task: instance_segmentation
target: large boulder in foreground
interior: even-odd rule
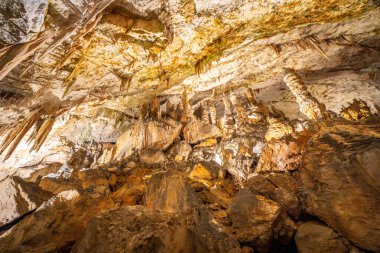
[[[297,232],[295,236],[295,240],[297,247],[298,253],[343,253],[347,252],[346,246],[344,244],[337,234],[330,228],[320,224],[313,222],[306,222],[298,227]]]
[[[240,244],[228,233],[224,229],[219,223],[214,220],[200,201],[184,176],[179,174],[174,171],[169,171],[153,174],[147,186],[145,198],[147,208],[159,212],[165,212],[167,215],[174,214],[178,215],[181,219],[185,220],[187,233],[192,236],[188,238],[184,237],[182,243],[189,241],[193,241],[196,243],[190,251],[185,250],[184,252],[240,252]],[[161,251],[164,252],[171,252],[169,251]]]
[[[356,126],[339,126],[321,132],[313,137],[308,144],[300,174],[301,191],[305,194],[305,207],[306,211],[318,217],[324,221],[332,228],[361,248],[377,252],[380,252],[380,186],[379,182],[380,172],[380,130]]]
[[[235,236],[242,245],[246,245],[253,248],[259,252],[268,252],[272,244],[274,238],[287,244],[293,236],[295,229],[295,224],[286,215],[279,204],[263,196],[254,194],[248,189],[242,189],[232,201],[228,208],[229,213],[232,221],[232,225],[231,230]]]

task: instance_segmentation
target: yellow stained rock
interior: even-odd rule
[[[190,178],[195,179],[212,180],[213,178],[210,172],[205,166],[200,163],[198,163],[190,173],[189,176]]]

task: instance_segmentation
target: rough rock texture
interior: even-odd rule
[[[299,75],[293,70],[287,69],[284,77],[284,81],[291,91],[296,98],[297,103],[299,104],[300,110],[305,115],[310,119],[319,119],[323,117],[325,110],[325,106],[319,103],[318,100],[313,97],[307,90],[303,81]]]
[[[36,184],[23,181],[20,177],[15,176],[13,177],[6,177],[0,181],[0,226],[7,224],[35,209],[41,205],[43,201],[48,199],[52,195],[47,192],[42,191]]]
[[[127,158],[129,156],[135,151],[148,148],[153,148],[166,149],[173,143],[174,139],[178,137],[182,128],[182,124],[171,119],[167,121],[152,121],[144,122],[141,124],[137,124],[133,127],[132,127],[120,136],[116,144],[114,154],[115,154],[114,158],[119,159]]]
[[[303,253],[331,252],[335,252],[340,253],[347,252],[346,247],[343,242],[335,232],[330,228],[320,224],[311,222],[306,223],[302,224],[298,227],[297,232],[295,236],[296,245],[297,245],[298,252]]]
[[[173,215],[162,212],[154,211],[141,206],[134,206],[132,207],[123,207],[109,212],[90,221],[83,236],[76,242],[71,252],[162,252],[207,252],[203,247],[203,240],[187,229],[185,221]]]
[[[149,182],[147,189],[146,200],[146,204],[149,209],[167,212],[173,214],[181,214],[191,232],[190,233],[195,235],[201,242],[197,249],[201,252],[239,252],[240,248],[238,243],[232,236],[221,229],[221,225],[213,221],[210,215],[203,206],[195,194],[186,181],[182,176],[172,172],[154,174]]]
[[[183,132],[185,141],[189,142],[187,143],[195,144],[201,141],[205,140],[209,138],[214,138],[219,137],[222,135],[220,129],[217,127],[213,125],[205,123],[199,120],[193,120],[185,126]]]
[[[241,244],[247,245],[256,249],[260,252],[265,252],[269,250],[274,235],[280,231],[280,236],[288,237],[288,241],[293,236],[296,226],[293,222],[281,213],[281,206],[275,202],[262,196],[253,194],[251,191],[244,189],[238,193],[229,206],[228,211],[231,215],[232,225],[231,229]]]
[[[0,47],[9,44],[16,44],[26,42],[30,40],[40,32],[41,27],[44,21],[47,8],[48,4],[48,0],[39,0],[25,1],[19,0],[15,1],[9,0],[4,0],[0,5],[0,28],[2,32],[0,34]]]
[[[377,178],[378,172],[379,156],[374,154],[379,154],[379,132],[361,127],[346,127],[342,126],[335,128],[328,132],[323,131],[311,139],[303,160],[303,166],[300,174],[301,186],[306,198],[305,200],[306,210],[322,219],[332,228],[362,248],[374,251],[380,251],[379,240],[380,217],[377,211],[380,207],[379,186]],[[349,208],[346,207],[349,202]]]

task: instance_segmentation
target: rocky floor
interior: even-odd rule
[[[324,126],[313,132],[289,135],[266,143],[258,165],[271,162],[270,170],[256,170],[243,180],[238,180],[223,166],[212,160],[199,161],[199,153],[233,141],[244,148],[247,135],[213,142],[209,139],[188,149],[176,147],[187,143],[179,142],[163,153],[157,148],[114,164],[88,169],[85,165],[92,156],[87,150],[79,150],[74,154],[66,168],[51,166],[28,178],[9,177],[1,182],[1,188],[8,191],[8,200],[2,203],[2,222],[0,244],[0,252],[254,252],[378,252],[380,248],[379,239],[380,217],[378,212],[380,203],[377,179],[380,147],[380,130],[378,126],[358,124],[344,125],[330,122],[331,126]],[[291,156],[293,163],[282,160],[280,156]],[[264,157],[264,152],[271,152],[271,156]],[[229,150],[225,148],[222,155],[227,155]],[[255,156],[247,150],[246,156]]]

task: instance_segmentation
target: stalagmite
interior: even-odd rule
[[[325,110],[325,106],[322,104],[308,92],[304,82],[298,74],[294,70],[290,69],[286,69],[285,72],[284,81],[290,90],[296,98],[297,103],[299,104],[300,110],[304,115],[310,119],[314,120],[321,119],[324,117]]]
[[[232,113],[232,109],[231,102],[229,98],[229,96],[225,95],[223,97],[224,110],[224,114],[222,122],[223,133],[225,137],[231,137],[235,130],[235,120]]]

